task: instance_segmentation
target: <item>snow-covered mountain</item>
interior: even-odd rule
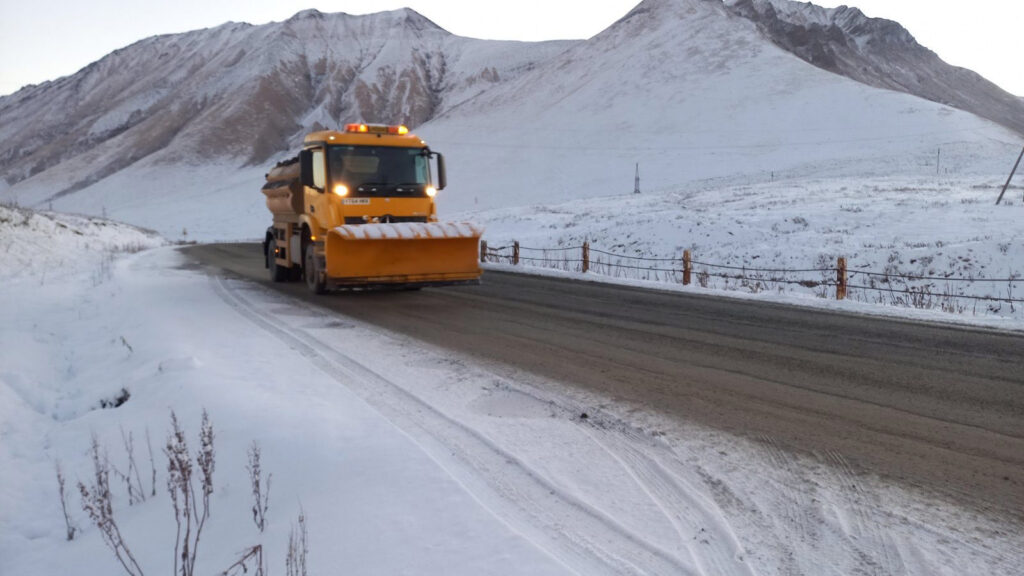
[[[799,175],[886,175],[919,171],[941,152],[943,170],[954,173],[1004,171],[1002,157],[1020,142],[1019,114],[1001,101],[991,84],[975,82],[925,53],[897,24],[865,19],[851,10],[825,10],[784,0],[646,0],[606,30],[589,40],[536,43],[486,41],[453,36],[410,9],[360,16],[303,11],[285,22],[256,26],[237,24],[144,40],[112,54],[72,76],[25,89],[0,101],[0,197],[61,210],[102,213],[173,234],[218,238],[252,237],[267,218],[257,188],[269,162],[295,150],[307,130],[355,120],[407,123],[448,157],[452,186],[441,198],[443,212],[556,202],[632,191],[635,165],[639,163],[645,191],[667,191],[710,179],[754,180]],[[916,74],[936,93],[927,100],[910,94],[906,78]],[[817,52],[832,55],[839,75],[807,63]],[[848,71],[860,63],[872,73],[860,78]],[[972,113],[956,109],[961,100],[983,109]],[[805,29],[815,42],[795,41]]]

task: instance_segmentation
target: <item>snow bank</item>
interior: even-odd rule
[[[8,278],[29,275],[48,274],[51,278],[65,275],[71,267],[79,271],[99,265],[106,259],[106,267],[112,254],[138,251],[163,245],[165,241],[154,232],[100,218],[48,212],[41,212],[0,204],[0,267]]]
[[[507,527],[478,502],[408,436],[353,394],[345,385],[238,313],[203,274],[180,269],[182,259],[171,248],[128,255],[115,261],[107,281],[93,286],[87,269],[66,278],[66,286],[20,282],[9,288],[0,304],[0,550],[1,574],[118,574],[121,568],[81,509],[75,483],[93,478],[87,448],[94,433],[116,469],[129,470],[123,435],[132,434],[146,501],[129,505],[124,479],[111,473],[115,516],[132,552],[147,574],[171,571],[175,522],[166,486],[166,460],[161,451],[166,442],[171,409],[179,416],[191,447],[196,448],[200,414],[206,408],[214,425],[216,457],[212,514],[201,539],[197,573],[221,573],[247,547],[262,543],[270,573],[283,573],[289,530],[304,509],[309,533],[309,573],[560,574],[565,571],[546,554]],[[251,501],[246,452],[253,441],[260,442],[263,469],[272,475],[266,532],[260,533],[251,521]],[[59,461],[67,478],[69,513],[81,532],[67,542],[54,469]],[[155,456],[156,496],[152,496],[148,436]],[[300,310],[302,323],[321,325],[321,317]],[[110,401],[126,395],[128,400],[115,408]]]

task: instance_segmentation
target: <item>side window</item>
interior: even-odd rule
[[[322,190],[326,190],[326,179],[324,157],[324,153],[322,149],[315,149],[312,155],[313,181],[314,185]]]

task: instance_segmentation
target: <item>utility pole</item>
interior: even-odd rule
[[[941,149],[940,147],[937,151],[936,172],[937,175],[939,175],[940,171],[939,165],[940,166],[941,153]]]
[[[995,205],[999,205],[1003,196],[1008,188],[1013,177],[1020,163],[1022,158],[1024,158],[1024,149],[1023,147],[1021,152],[1008,178],[1006,183],[1003,188]]]
[[[635,181],[634,194],[640,194],[640,184],[639,167],[639,163],[636,164]]]

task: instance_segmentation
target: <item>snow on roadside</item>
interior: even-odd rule
[[[39,212],[8,205],[0,205],[0,268],[8,278],[30,275],[60,276],[67,271],[73,275],[109,259],[111,254],[138,251],[163,245],[165,241],[157,233],[101,218],[51,212]]]
[[[64,260],[60,283],[44,279],[39,267],[7,283],[0,312],[0,502],[0,574],[66,574],[70,568],[85,574],[117,574],[121,569],[79,506],[76,483],[92,478],[87,451],[94,433],[119,471],[128,470],[122,434],[132,434],[145,493],[153,489],[147,433],[155,456],[156,496],[129,507],[123,481],[111,475],[117,519],[134,555],[148,573],[171,570],[175,523],[166,489],[164,448],[171,409],[178,414],[195,449],[201,410],[208,410],[215,429],[217,459],[211,517],[200,546],[198,573],[218,573],[230,565],[246,547],[262,543],[271,571],[282,572],[290,527],[304,509],[309,529],[310,573],[345,573],[562,574],[565,569],[481,507],[406,435],[306,360],[257,329],[221,300],[203,274],[177,269],[182,260],[171,248],[122,255],[112,261],[110,273],[94,279],[95,258],[70,235],[52,234],[53,229],[85,223],[26,215],[33,224],[10,245],[11,252],[53,241]],[[260,534],[253,524],[245,453],[253,440],[261,444],[263,468],[272,475],[267,533]],[[81,532],[66,543],[55,472],[58,460],[68,479],[68,509]],[[123,230],[105,245],[114,249],[124,239],[142,240]],[[116,407],[109,406],[126,393],[127,401]]]

